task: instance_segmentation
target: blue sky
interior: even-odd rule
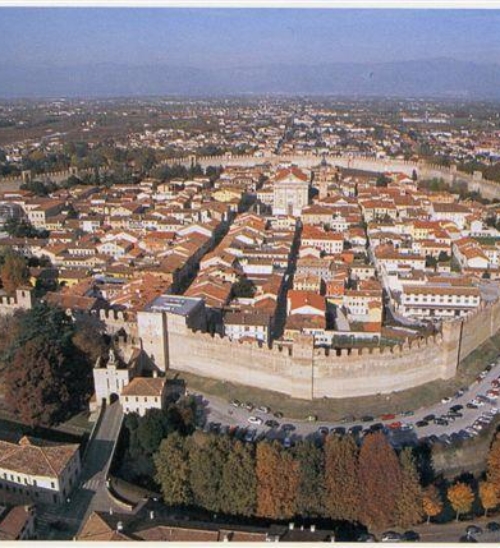
[[[165,8],[153,9],[129,8],[4,8],[0,9],[0,64],[7,64],[59,66],[103,62],[138,64],[165,63],[198,67],[217,67],[246,66],[277,63],[296,64],[316,64],[341,61],[349,62],[406,60],[442,57],[500,63],[500,10],[395,10],[329,9],[325,10],[275,9],[180,9]]]

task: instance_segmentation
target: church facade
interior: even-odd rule
[[[304,172],[295,166],[293,167],[279,170],[274,179],[274,184],[273,189],[274,193],[273,206],[273,215],[285,215],[298,217],[302,214],[302,209],[309,204],[310,177]]]

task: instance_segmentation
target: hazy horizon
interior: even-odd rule
[[[319,64],[327,62],[371,63],[442,58],[500,63],[500,10],[410,10],[378,9],[253,9],[106,8],[1,8],[0,12],[0,43],[3,65],[26,65],[41,64],[52,67],[93,63],[164,64],[210,68],[260,65],[265,64]]]

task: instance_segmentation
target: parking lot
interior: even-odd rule
[[[303,420],[290,420],[277,409],[261,406],[256,402],[234,401],[228,402],[220,398],[198,394],[198,398],[204,410],[200,419],[201,426],[207,431],[230,433],[248,442],[264,438],[281,440],[286,446],[290,446],[300,438],[320,438],[331,432],[341,434],[350,433],[360,438],[370,431],[383,430],[395,448],[413,444],[420,440],[424,440],[431,444],[438,442],[449,444],[476,436],[487,426],[500,411],[497,403],[500,393],[500,357],[489,364],[470,386],[460,388],[454,396],[445,398],[431,406],[396,414],[385,414],[378,416],[365,415],[360,417],[346,416],[338,422],[318,422],[315,416],[311,415]]]

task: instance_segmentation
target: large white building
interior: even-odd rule
[[[433,318],[442,319],[466,316],[465,315],[479,306],[481,301],[480,290],[476,287],[439,287],[427,285],[421,286],[407,286],[403,285],[403,292],[400,296],[400,304],[397,311],[408,317],[419,318]]]
[[[296,167],[293,167],[285,169],[279,170],[274,179],[274,184],[273,215],[283,215],[300,216],[303,208],[307,206],[309,202],[309,195],[310,179],[308,175]]]
[[[0,492],[12,493],[35,503],[52,504],[59,504],[64,502],[78,481],[81,469],[81,464],[78,444],[61,444],[24,436],[17,444],[0,440]]]

